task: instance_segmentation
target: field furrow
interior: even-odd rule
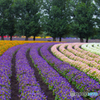
[[[100,70],[100,64],[99,64],[96,62],[91,58],[91,61],[88,60],[89,57],[83,53],[81,53],[74,49],[73,48],[75,44],[62,44],[59,48],[60,51],[69,58],[75,61],[80,61],[88,65],[88,66],[98,68],[96,69]],[[64,48],[67,47],[67,49]],[[84,57],[84,58],[83,59],[83,57]]]
[[[12,61],[11,59],[12,65],[11,67],[12,75],[10,79],[11,79],[11,99],[9,100],[20,100],[19,94],[20,96],[19,87],[19,83],[16,77],[16,71],[15,64],[16,66],[15,60],[17,51],[13,56]]]
[[[85,72],[86,74],[98,81],[100,81],[100,71],[98,69],[91,67],[90,67],[86,64],[83,63],[79,61],[75,61],[67,57],[58,50],[56,49],[62,44],[56,44],[58,45],[54,45],[51,49],[51,50],[55,56],[56,56],[63,61],[67,62],[68,63],[81,71]]]
[[[10,100],[11,98],[11,79],[10,78],[12,75],[11,67],[12,65],[11,61],[13,57],[13,55],[17,50],[17,49],[21,47],[21,45],[19,45],[12,48],[10,48],[1,56],[0,57],[0,100]]]
[[[30,50],[28,50],[26,54],[26,56],[30,65],[31,68],[34,69],[34,74],[36,78],[36,82],[37,80],[39,84],[41,89],[46,97],[47,97],[47,100],[55,100],[55,95],[53,95],[53,91],[51,90],[49,90],[48,86],[43,80],[40,74],[39,73],[38,69],[36,68],[32,62],[32,61],[29,54]]]
[[[49,89],[53,90],[53,92],[55,95],[56,96],[55,99],[58,100],[58,99],[62,100],[66,99],[64,100],[74,100],[72,99],[77,100],[81,100],[83,99],[79,96],[77,96],[71,97],[70,92],[74,92],[76,91],[72,88],[71,87],[71,86],[67,80],[66,82],[66,79],[59,75],[59,73],[52,68],[43,58],[39,55],[38,50],[41,46],[42,45],[39,45],[35,46],[35,48],[30,49],[30,54],[31,58],[33,61],[35,65],[39,71],[41,75],[44,80],[44,81],[47,85],[48,83]]]
[[[100,100],[100,57],[98,53],[100,49],[100,44],[98,43],[61,43],[59,44],[55,42],[56,43],[34,43],[19,41],[21,42],[8,42],[7,44],[6,40],[3,44],[3,41],[0,45],[2,48],[0,52],[0,63],[0,100]],[[98,51],[97,53],[95,53],[97,49]],[[82,49],[82,48],[86,48],[87,49]],[[80,93],[79,95],[76,93]],[[94,97],[93,93],[95,93]]]
[[[53,55],[52,55],[50,51],[50,47],[52,44],[48,45],[44,45],[40,50],[43,57],[47,62],[51,65],[60,73],[70,81],[68,82],[70,82],[75,85],[75,86],[79,91],[77,92],[81,91],[79,92],[89,92],[98,91],[99,94],[100,90],[100,86],[99,82],[97,82],[88,76],[84,73],[71,66],[67,63],[60,60]]]
[[[81,45],[83,45],[78,43],[74,45],[74,49],[78,51],[78,52],[84,54],[80,56],[83,58],[85,54],[86,57],[87,55],[87,59],[90,61],[94,60],[96,62],[99,64],[100,64],[100,56],[92,53],[88,51],[82,49],[81,46]]]
[[[19,90],[21,94],[20,95],[21,100],[46,100],[46,96],[41,92],[41,89],[39,84],[36,80],[34,73],[34,71],[30,66],[26,57],[26,53],[28,49],[32,46],[32,44],[30,44],[26,45],[28,44],[24,45],[19,50],[16,55],[16,70],[17,74],[16,74],[18,82],[19,82]],[[33,47],[34,47],[35,44],[33,44]]]

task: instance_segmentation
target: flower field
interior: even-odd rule
[[[100,55],[99,48],[100,50],[100,43],[89,43],[88,45],[86,44],[82,45],[82,47],[83,49],[91,52],[96,54]]]
[[[0,88],[0,100],[100,100],[100,57],[98,53],[98,55],[93,52],[87,51],[87,47],[94,47],[99,50],[99,44],[95,44],[75,43],[59,43],[55,42],[47,43],[48,42],[37,43],[30,41],[12,41],[14,42],[1,41],[0,45],[2,49],[0,49],[1,54],[0,59]],[[71,96],[70,92],[96,92],[99,94],[96,96],[89,96],[85,95],[83,96],[79,95]]]
[[[7,40],[3,41],[1,39],[0,44],[0,56],[6,51],[10,48],[17,45],[28,43],[47,43],[47,41],[18,41],[14,40],[16,41],[11,41]],[[48,41],[51,42],[53,41]],[[56,42],[56,41],[55,40],[55,42]]]

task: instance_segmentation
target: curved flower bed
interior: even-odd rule
[[[69,65],[69,64],[59,60],[59,59],[52,55],[48,50],[48,48],[52,45],[54,44],[49,44],[51,45],[44,45],[40,50],[41,53],[44,59],[50,64],[60,73],[70,81],[68,82],[72,82],[72,85],[73,83],[76,87],[76,88],[80,90],[80,92],[90,92],[94,91],[96,92],[98,90],[99,95],[100,93],[99,94],[100,90],[100,86],[99,82],[97,82],[88,76],[84,73]]]
[[[65,49],[73,53],[73,54],[75,54],[75,56],[78,56],[82,58],[87,59],[87,60],[93,60],[94,59],[90,57],[84,53],[84,50],[82,52],[80,52],[78,50],[75,49],[77,45],[78,46],[78,49],[80,45],[82,45],[82,43],[74,43],[69,45],[69,44],[65,44],[65,47],[67,46],[67,49]],[[74,49],[72,47],[74,47]],[[79,45],[79,46],[78,45]]]
[[[60,51],[69,58],[75,60],[76,61],[80,61],[86,64],[91,67],[94,67],[100,70],[100,64],[98,64],[94,61],[93,60],[91,61],[87,60],[88,56],[81,53],[76,50],[75,50],[71,47],[75,44],[69,44],[71,45],[67,44],[62,44],[59,48]],[[67,46],[67,49],[64,48]],[[82,58],[80,57],[84,57],[84,59]]]
[[[46,42],[47,44],[47,41],[18,41],[14,40],[16,41],[10,41],[8,40],[9,41],[5,40],[2,41],[1,39],[0,44],[0,56],[6,51],[10,48],[17,45],[28,43],[45,43]],[[49,42],[54,42],[54,41],[48,41]],[[56,42],[57,42],[56,40],[55,43]]]
[[[87,47],[88,47],[93,50],[96,51],[97,49],[97,52],[100,48],[99,45],[100,43],[88,43]],[[98,48],[97,46],[98,44]]]
[[[17,52],[16,57],[16,66],[17,74],[17,78],[19,82],[19,90],[21,93],[20,98],[21,96],[21,100],[27,100],[25,99],[30,100],[47,100],[43,93],[41,93],[41,90],[39,84],[38,84],[34,75],[34,70],[30,67],[26,57],[26,52],[32,45],[34,49],[34,46],[35,44],[28,44],[23,45],[21,49]]]
[[[51,49],[52,53],[57,57],[63,61],[64,61],[75,67],[81,71],[85,72],[86,73],[90,76],[91,76],[95,79],[99,81],[100,81],[100,71],[98,69],[90,67],[87,65],[79,61],[75,61],[70,59],[63,54],[57,50],[57,46],[58,47],[62,44],[58,44],[54,45]]]
[[[21,47],[21,45],[19,45],[14,47],[13,47],[7,50],[0,58],[0,100],[9,100],[10,99],[11,91],[10,86],[11,82],[10,84],[10,78],[9,78],[11,75],[11,60],[13,56],[13,55],[17,50],[17,49]]]
[[[75,46],[74,44],[74,49],[81,53],[86,55],[88,60],[91,61],[93,60],[99,64],[100,64],[100,56],[92,53],[88,51],[86,51],[80,48],[81,46],[81,44],[76,44]],[[80,56],[83,58],[85,56]]]
[[[91,43],[87,44],[89,45],[84,44],[81,46],[82,48],[83,49],[91,52],[96,54],[100,55],[99,49],[98,49],[94,47],[91,46],[95,44]]]
[[[55,100],[79,100],[83,100],[84,98],[85,97],[76,96],[72,97],[70,94],[70,92],[74,92],[78,91],[83,92],[98,92],[99,96],[95,97],[89,97],[88,96],[89,100],[99,100],[100,98],[100,76],[100,72],[94,68],[89,67],[87,64],[82,63],[82,61],[77,61],[67,58],[69,57],[63,56],[61,55],[64,55],[60,52],[59,51],[58,47],[62,48],[63,47],[59,46],[63,44],[50,43],[37,43],[31,44],[33,43],[27,44],[25,44],[22,42],[23,45],[19,45],[8,49],[1,57],[0,55],[0,100],[9,100],[13,98],[12,96],[14,92],[17,93],[14,90],[14,88],[12,89],[13,86],[18,86],[18,85],[14,85],[12,83],[17,82],[18,79],[19,91],[22,94],[18,95],[20,94],[15,94],[20,97],[21,100],[43,100],[47,100],[47,98],[42,91],[39,84],[36,80],[34,73],[34,72],[33,68],[32,70],[28,62],[29,55],[26,59],[26,54],[27,50],[31,49],[30,51],[30,55],[35,67],[39,70],[39,74],[41,75],[44,82],[48,85],[49,89],[53,91],[53,95],[55,95]],[[56,55],[54,57],[47,49],[52,45],[54,46],[51,46],[55,48],[51,49],[54,50],[51,52],[55,52]],[[13,76],[16,78],[12,78],[13,73],[12,72],[12,66],[15,70],[15,72],[17,71],[16,75]],[[70,54],[74,56],[76,54],[70,53],[68,50],[68,55]],[[78,44],[77,43],[73,45],[75,50],[78,49],[74,46]],[[16,55],[17,56],[13,55],[16,51],[17,52]],[[16,67],[15,65],[15,56],[16,57]],[[95,58],[91,57],[91,62],[93,58],[94,59]],[[18,90],[15,87],[15,90]],[[13,56],[13,60],[12,62],[12,58]],[[55,45],[54,44],[56,44],[56,48],[55,46]],[[94,55],[91,56],[95,56],[95,53]],[[74,67],[70,66],[73,65]],[[10,45],[7,46],[10,47]],[[86,54],[88,52],[87,50]],[[78,54],[77,52],[76,56]],[[69,64],[67,62],[68,60]],[[97,46],[99,45],[94,45]],[[17,76],[17,81],[16,79]],[[73,86],[74,84],[74,88]]]
[[[43,46],[41,44],[36,46],[35,45],[35,49],[34,46],[30,51],[30,55],[35,65],[40,72],[40,73],[44,80],[44,82],[48,84],[49,88],[49,89],[53,90],[53,92],[56,96],[55,100],[56,99],[57,100],[61,99],[59,100],[65,100],[63,99],[68,100],[73,100],[71,99],[78,100],[82,100],[82,98],[78,96],[72,97],[70,96],[70,92],[73,92],[71,91],[75,92],[76,91],[72,88],[71,87],[69,83],[70,82],[65,81],[67,80],[61,76],[47,63],[38,53],[38,51],[39,47]],[[48,45],[47,43],[46,45]]]

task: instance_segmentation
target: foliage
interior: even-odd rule
[[[3,38],[4,35],[10,35],[10,40],[12,40],[12,36],[15,34],[19,36],[23,35],[26,36],[26,40],[28,40],[28,37],[33,36],[34,36],[33,40],[35,40],[35,36],[41,35],[45,36],[48,35],[54,38],[52,39],[54,40],[59,37],[59,41],[61,41],[61,38],[66,36],[72,36],[79,37],[81,42],[83,42],[83,39],[86,38],[86,42],[88,42],[88,38],[95,37],[95,38],[99,36],[100,26],[100,11],[99,6],[100,8],[100,2],[99,0],[95,0],[95,3],[93,3],[93,0],[45,0],[45,2],[42,1],[44,0],[0,0],[0,36]],[[43,32],[44,30],[46,33],[45,35]],[[96,18],[93,17],[95,14]]]
[[[3,36],[7,34],[7,19],[6,17],[7,13],[6,15],[7,9],[7,7],[10,5],[7,4],[7,0],[0,0],[0,36],[2,36],[2,41],[4,39]]]
[[[72,26],[74,27],[72,27],[74,35],[78,36],[79,37],[81,42],[83,42],[83,38],[86,38],[86,42],[88,42],[88,38],[92,36],[93,35],[94,35],[95,30],[94,26],[95,28],[95,21],[93,17],[93,16],[95,12],[96,7],[95,6],[91,1],[91,0],[86,1],[88,0],[83,0],[83,2],[77,3],[77,5],[74,11],[74,19],[73,17],[74,21]]]
[[[14,1],[12,0],[7,0],[6,3],[7,3],[6,7],[6,11],[7,25],[7,35],[11,36],[10,37],[10,40],[12,40],[12,37],[16,31],[15,29],[16,19],[16,12],[14,8]]]
[[[18,31],[22,34],[26,36],[26,40],[28,40],[28,37],[34,35],[32,36],[37,36],[39,33],[41,28],[40,27],[40,23],[39,22],[40,16],[41,14],[39,12],[40,6],[39,2],[40,4],[41,0],[39,1],[40,0],[35,1],[37,0],[32,1],[34,0],[29,0],[27,1],[23,0],[21,1],[17,1],[16,4],[16,9],[19,8],[21,9],[18,9],[19,14],[18,12],[17,15],[20,19],[18,19],[18,25],[17,23],[16,28],[18,28]]]
[[[69,6],[68,2],[69,4],[68,0],[67,3],[65,0],[61,1],[63,0],[54,0],[50,2],[48,2],[48,0],[47,1],[46,3],[49,5],[49,8],[45,6],[47,14],[48,15],[44,17],[44,20],[45,26],[44,26],[46,30],[48,33],[48,35],[52,36],[53,38],[60,37],[60,42],[61,40],[61,36],[62,38],[64,34],[65,35],[69,30],[69,24],[71,19],[70,16],[70,11]]]

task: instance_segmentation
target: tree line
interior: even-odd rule
[[[100,1],[98,0],[89,0],[0,0],[0,35],[2,40],[4,40],[3,36],[8,35],[10,36],[10,40],[12,40],[12,36],[16,34],[21,36],[22,35],[26,36],[25,40],[28,40],[28,37],[33,36],[33,40],[35,40],[35,36],[36,36],[43,33],[41,32],[45,32],[45,33],[53,38],[53,41],[56,41],[56,38],[59,38],[59,41],[61,41],[61,38],[68,35],[72,35],[76,37],[80,38],[80,42],[83,42],[85,38],[87,43],[88,41],[88,39],[91,38],[98,36],[99,36],[100,26],[100,11],[99,9],[100,5]]]

